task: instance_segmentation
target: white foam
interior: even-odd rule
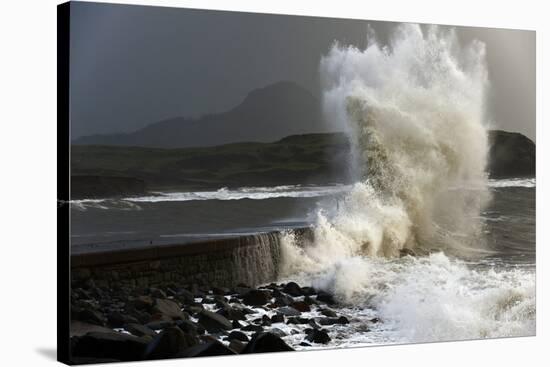
[[[149,196],[125,198],[124,200],[134,202],[157,202],[180,201],[213,200],[240,200],[244,199],[261,200],[275,198],[308,198],[332,195],[341,193],[349,190],[349,186],[344,185],[322,186],[283,185],[285,186],[267,187],[245,187],[233,189],[223,188],[213,191],[177,192],[155,192],[154,195]]]
[[[327,117],[339,128],[348,132],[354,148],[353,168],[358,181],[344,197],[337,208],[320,210],[313,228],[314,240],[299,247],[293,234],[282,235],[282,275],[330,292],[345,303],[376,311],[384,321],[385,328],[378,339],[367,338],[362,341],[401,342],[453,340],[504,336],[533,335],[535,326],[534,271],[504,268],[483,270],[449,258],[449,254],[470,257],[484,252],[482,237],[482,211],[490,198],[485,170],[488,147],[485,110],[485,95],[488,84],[484,45],[476,41],[462,48],[453,32],[443,32],[436,27],[429,27],[424,33],[418,25],[406,24],[398,27],[389,48],[371,42],[365,50],[335,45],[321,62],[324,90],[324,101]],[[430,256],[396,258],[403,249],[440,252]]]
[[[489,187],[494,188],[522,187],[525,188],[532,188],[536,187],[536,178],[513,178],[511,179],[493,179],[489,180]]]

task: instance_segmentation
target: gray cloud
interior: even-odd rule
[[[71,133],[73,138],[89,134],[133,131],[165,118],[180,116],[194,116],[227,110],[239,103],[250,90],[281,80],[295,81],[319,96],[319,59],[337,39],[340,43],[364,47],[366,43],[367,23],[374,28],[383,43],[393,28],[393,23],[308,17],[297,17],[247,13],[206,11],[158,7],[72,2],[71,14]],[[535,133],[535,32],[508,30],[460,27],[457,34],[466,42],[476,38],[486,43],[490,77],[493,87],[489,105],[490,113],[498,128],[521,132],[534,139]]]

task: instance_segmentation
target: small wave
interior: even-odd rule
[[[327,196],[342,193],[348,191],[350,187],[346,185],[318,186],[284,185],[285,186],[267,187],[245,187],[233,189],[223,188],[213,191],[177,192],[153,192],[154,195],[128,198],[122,200],[133,202],[170,202],[208,200],[239,200],[243,199],[260,200],[275,198],[307,198]]]
[[[513,178],[511,179],[493,179],[489,180],[488,186],[492,188],[500,188],[517,187],[532,188],[536,187],[536,178]]]

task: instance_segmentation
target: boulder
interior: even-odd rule
[[[135,317],[125,314],[122,313],[118,311],[112,311],[114,312],[110,312],[107,316],[107,320],[109,325],[114,328],[120,328],[129,323],[139,323],[139,322]]]
[[[176,324],[184,333],[193,335],[197,335],[202,334],[205,332],[204,328],[199,328],[197,324],[189,320],[178,320],[180,321],[176,321]]]
[[[310,321],[310,319],[301,317],[293,316],[294,317],[289,317],[287,320],[287,324],[308,324]]]
[[[103,326],[106,324],[107,320],[104,315],[100,312],[95,310],[89,309],[83,309],[79,311],[74,315],[74,319],[84,322],[101,326]]]
[[[241,330],[246,331],[259,332],[263,331],[263,327],[259,325],[256,325],[250,324],[241,328]]]
[[[319,312],[323,315],[329,317],[337,317],[337,316],[336,312],[330,309],[323,309]]]
[[[184,333],[179,327],[171,327],[166,329],[156,336],[149,344],[146,349],[144,356],[145,359],[155,359],[170,358],[193,346],[197,345],[199,341],[195,336]]]
[[[198,322],[210,333],[215,333],[219,332],[223,330],[228,330],[232,329],[232,323],[225,317],[219,314],[204,310],[200,313]]]
[[[229,340],[230,341],[235,339],[244,342],[248,342],[249,340],[248,336],[244,333],[239,331],[233,331],[228,335],[227,340]]]
[[[70,326],[70,336],[82,336],[90,332],[109,332],[116,333],[112,329],[94,324],[91,324],[84,322],[76,320],[72,320]]]
[[[174,322],[172,321],[160,320],[162,321],[154,321],[146,324],[146,326],[153,330],[161,330],[170,327],[174,325]]]
[[[128,334],[118,333],[91,332],[81,337],[74,337],[72,351],[72,355],[76,357],[82,357],[103,358],[114,359],[124,361],[128,361],[142,359],[148,343],[148,339],[140,338]]]
[[[178,290],[176,293],[175,298],[183,304],[187,305],[189,304],[193,304],[195,301],[194,295],[189,291],[183,288]]]
[[[152,297],[157,298],[165,299],[167,297],[166,293],[162,290],[157,288],[150,288],[150,293]]]
[[[265,290],[258,290],[252,289],[243,296],[243,301],[246,305],[257,306],[261,306],[266,304],[270,301],[271,297],[271,293],[269,291]]]
[[[288,317],[297,316],[301,315],[301,312],[294,308],[293,307],[285,306],[286,307],[282,307],[276,310],[277,313]]]
[[[284,323],[284,315],[282,314],[276,314],[271,317],[271,322],[274,323]]]
[[[288,294],[294,297],[302,296],[303,294],[301,287],[296,283],[294,282],[290,282],[286,284],[283,289],[283,292]]]
[[[232,327],[233,329],[240,328],[242,328],[246,326],[237,320],[233,320],[232,323]]]
[[[294,301],[292,297],[283,294],[283,295],[277,297],[276,296],[273,304],[277,307],[289,306],[293,304]]]
[[[216,312],[225,317],[229,320],[246,320],[245,312],[243,310],[235,308],[234,308],[230,306],[229,307],[225,307]]]
[[[336,303],[332,295],[328,293],[323,291],[319,291],[317,294],[317,298],[316,299],[317,301],[327,303],[325,304],[331,305],[336,304]]]
[[[146,326],[140,324],[134,323],[131,323],[124,325],[124,329],[134,335],[139,337],[144,336],[156,337],[157,335],[152,329]]]
[[[228,348],[232,350],[237,353],[241,353],[244,349],[246,346],[246,344],[239,340],[235,339],[234,339],[230,341]]]
[[[154,314],[159,314],[163,316],[163,318],[175,320],[180,320],[186,318],[181,309],[179,305],[175,302],[171,300],[165,299],[161,299],[157,298],[154,302],[154,305],[150,311]]]
[[[250,341],[247,345],[242,352],[242,354],[255,353],[275,352],[288,351],[293,351],[294,349],[288,345],[278,336],[272,333],[266,332],[261,332],[253,335]]]
[[[149,296],[146,296],[142,295],[128,301],[127,306],[129,308],[134,308],[138,310],[142,310],[149,311],[150,309],[153,305],[153,298]]]
[[[317,329],[313,328],[314,329],[307,329],[306,332],[307,333],[306,340],[310,341],[311,342],[323,344],[327,344],[331,339],[326,331],[325,331],[321,329]]]
[[[278,328],[273,328],[269,330],[269,332],[277,336],[282,338],[283,337],[287,336],[287,334],[282,330]]]
[[[340,317],[327,317],[318,319],[319,324],[322,325],[328,325],[341,324],[341,325],[345,324],[349,324],[349,320],[346,317],[342,316]]]
[[[297,301],[292,304],[292,307],[297,310],[301,312],[310,312],[311,310],[310,306],[305,302],[303,301]]]

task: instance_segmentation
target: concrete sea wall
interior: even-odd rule
[[[183,284],[194,284],[223,287],[231,287],[241,283],[252,286],[277,280],[281,258],[281,235],[278,231],[223,239],[219,239],[180,245],[170,245],[105,252],[95,252],[71,255],[71,281],[74,286],[90,280],[97,285],[111,288],[115,286],[146,287],[153,287],[168,283]],[[298,236],[312,236],[309,228],[294,230]]]

